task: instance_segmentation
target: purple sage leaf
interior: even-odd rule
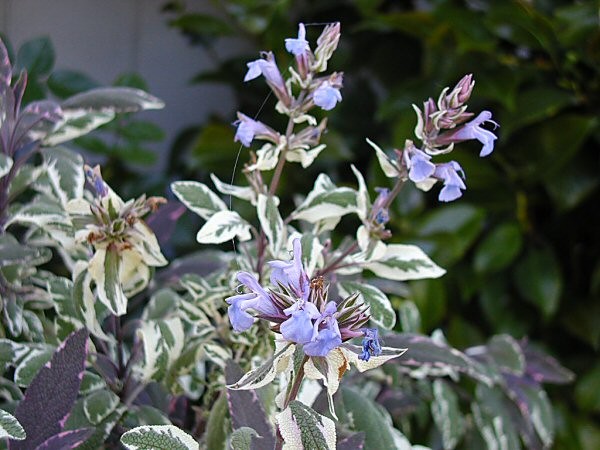
[[[76,430],[70,430],[61,432],[51,437],[38,446],[37,446],[35,450],[64,450],[77,448],[81,444],[90,437],[94,430],[93,428],[81,428]]]
[[[274,448],[275,444],[275,439],[273,430],[267,417],[263,406],[258,396],[254,390],[231,390],[227,389],[227,396],[228,404],[234,431],[235,430],[242,427],[249,427],[254,429],[262,438],[252,437],[252,444],[251,448],[255,450]],[[227,384],[233,384],[242,377],[243,373],[237,364],[230,360],[226,364],[225,374]]]
[[[29,386],[22,401],[15,410],[15,416],[26,430],[27,438],[22,441],[10,441],[10,450],[27,450],[34,449],[39,445],[58,434],[62,431],[77,397],[84,371],[87,352],[87,345],[88,333],[86,329],[82,329],[71,334],[59,347],[54,354],[50,362],[41,369]]]

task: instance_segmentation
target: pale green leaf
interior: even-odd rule
[[[182,203],[189,209],[204,219],[207,220],[216,213],[220,211],[224,211],[228,210],[226,204],[208,187],[205,184],[193,181],[178,181],[171,184],[171,188],[173,192]]]
[[[429,278],[437,278],[445,274],[445,270],[436,265],[419,247],[413,245],[387,244],[385,255],[379,260],[369,262],[364,266],[377,275],[383,278],[399,281],[411,280]]]
[[[387,330],[391,330],[394,326],[396,322],[396,315],[390,301],[384,293],[374,286],[363,282],[343,281],[338,284],[341,296],[346,297],[357,292],[363,303],[370,306],[370,310],[371,320],[381,327]]]
[[[251,238],[250,229],[250,224],[241,218],[237,212],[231,211],[220,211],[210,217],[204,225],[198,232],[196,238],[199,243],[206,244],[216,244],[225,242],[231,240],[237,236],[240,241],[246,241]]]
[[[369,139],[367,137],[366,142],[376,151],[376,155],[381,168],[385,175],[389,178],[398,178],[399,174],[398,170],[387,155],[385,153],[379,146]]]
[[[9,413],[5,411],[0,409],[0,439],[8,437],[8,438],[16,440],[23,440],[26,438],[26,434],[23,428],[16,418]]]
[[[195,450],[199,449],[199,444],[189,435],[182,430],[172,425],[149,425],[134,428],[121,436],[121,442],[128,450]]]
[[[277,256],[285,240],[285,226],[277,207],[277,203],[274,197],[261,194],[258,196],[257,209],[257,213],[262,229],[267,237],[269,245],[272,255]]]
[[[88,421],[92,424],[98,425],[112,413],[120,403],[119,397],[111,391],[102,389],[92,393],[86,397],[83,404],[84,412]]]
[[[230,443],[230,450],[251,450],[252,437],[259,437],[258,433],[252,428],[248,427],[241,427],[236,429],[231,436]]]

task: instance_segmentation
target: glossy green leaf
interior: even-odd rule
[[[22,69],[27,69],[30,78],[35,78],[39,76],[48,74],[51,70],[54,64],[55,57],[55,53],[53,45],[48,37],[41,37],[27,42],[21,46],[18,52],[15,66],[17,74]]]
[[[513,223],[504,223],[496,228],[489,234],[484,239],[477,248],[474,258],[474,267],[477,272],[482,273],[491,273],[496,272],[504,268],[512,262],[520,252],[522,244],[522,237],[520,227]]]

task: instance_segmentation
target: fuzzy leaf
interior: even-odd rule
[[[18,440],[22,440],[26,438],[26,434],[25,431],[17,419],[9,413],[5,411],[0,409],[0,439],[7,437],[11,439]]]
[[[383,278],[399,281],[411,280],[429,278],[438,278],[445,274],[445,270],[436,265],[419,247],[413,245],[389,244],[383,257],[375,261],[368,262],[365,267],[377,275]]]
[[[278,428],[284,440],[283,450],[335,450],[336,438],[335,424],[332,420],[319,414],[307,406],[298,401],[293,400],[287,408],[276,416],[276,420]]]
[[[44,366],[30,384],[22,401],[15,410],[15,415],[27,433],[27,438],[22,441],[11,441],[11,450],[27,450],[33,448],[42,443],[47,439],[61,432],[77,397],[85,364],[88,334],[86,330],[82,329],[70,335],[67,339],[57,350],[48,365]]]
[[[35,450],[64,450],[77,448],[92,435],[94,431],[93,428],[80,428],[82,429],[64,431],[48,439],[37,447]]]
[[[295,345],[289,344],[280,350],[272,357],[259,367],[248,372],[236,382],[227,386],[230,389],[236,390],[240,389],[244,390],[255,389],[266,385],[274,379],[277,373],[287,370],[289,366],[295,349]]]
[[[122,435],[120,441],[128,450],[195,450],[199,449],[198,441],[197,443],[193,437],[173,425],[153,425],[149,426],[142,426],[134,428]]]
[[[220,211],[227,211],[228,209],[225,203],[208,187],[205,184],[193,181],[178,181],[171,184],[171,189],[180,201],[189,209],[204,219],[207,220],[216,213]]]
[[[270,423],[262,403],[254,390],[249,390],[239,391],[227,389],[227,401],[233,429],[248,427],[254,429],[260,437],[252,437],[252,448],[256,449],[267,448],[273,448],[275,444],[275,437]],[[227,383],[232,383],[236,380],[240,379],[242,372],[237,364],[229,360],[225,369],[225,379]]]
[[[230,240],[237,236],[241,242],[251,239],[250,228],[250,224],[241,218],[237,212],[231,211],[219,211],[210,217],[209,219],[198,232],[196,238],[199,243],[204,244],[216,244],[225,242]]]
[[[235,430],[231,436],[230,445],[231,450],[251,450],[252,437],[260,437],[257,432],[253,429],[248,427],[242,427]]]
[[[103,389],[92,393],[85,398],[83,406],[86,417],[89,422],[95,425],[97,425],[109,416],[115,409],[119,405],[120,401],[119,397],[111,391]]]
[[[227,396],[225,392],[221,392],[216,402],[213,404],[208,417],[204,438],[207,448],[214,450],[225,450],[226,446],[227,431],[226,430],[226,420],[228,409]]]
[[[268,196],[261,194],[258,196],[257,209],[257,213],[261,226],[267,237],[272,254],[276,257],[285,240],[285,227],[277,206],[277,202],[273,196]]]
[[[391,330],[394,326],[396,322],[396,315],[390,301],[384,293],[373,285],[360,282],[343,281],[338,284],[341,296],[346,297],[354,293],[358,292],[360,297],[363,302],[370,307],[371,320],[379,326],[387,330]]]

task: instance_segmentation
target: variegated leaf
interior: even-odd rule
[[[364,303],[370,307],[371,320],[381,327],[387,330],[391,330],[394,326],[396,322],[396,315],[390,301],[387,297],[381,290],[374,286],[363,282],[343,281],[338,283],[340,294],[345,297],[357,292]]]
[[[364,266],[377,275],[383,278],[400,281],[429,278],[438,278],[445,274],[445,270],[436,265],[420,248],[414,245],[391,244],[387,245],[385,254],[381,259],[369,262]]]
[[[357,179],[358,183],[358,189],[356,199],[357,206],[356,211],[360,219],[364,221],[367,217],[369,212],[370,206],[370,199],[364,178],[361,172],[353,165],[350,166]]]
[[[91,424],[98,425],[112,413],[120,403],[119,397],[111,391],[106,389],[102,389],[92,393],[85,398],[83,405],[85,415],[87,419]]]
[[[121,259],[119,253],[116,249],[111,247],[106,249],[97,249],[88,266],[88,271],[96,285],[96,289],[99,300],[114,314],[118,316],[125,314],[127,309],[127,300],[120,279],[120,275]]]
[[[362,347],[346,343],[339,347],[338,347],[343,353],[347,360],[359,370],[360,373],[380,366],[390,360],[402,356],[407,350],[406,348],[402,349],[389,347],[382,347],[382,353],[378,356],[371,356],[367,362],[359,358],[362,353]]]
[[[0,153],[0,178],[4,177],[10,170],[13,164],[13,160],[8,156],[2,153]]]
[[[310,233],[305,233],[301,235],[302,253],[304,261],[304,266],[309,277],[311,277],[316,273],[317,268],[322,267],[323,261],[322,251],[324,247],[316,236]],[[292,248],[292,242],[288,242],[288,247]],[[289,238],[292,239],[296,237],[294,236]]]
[[[342,351],[337,348],[330,351],[326,357],[311,357],[304,365],[305,375],[308,379],[321,380],[327,389],[328,402],[329,406],[329,411],[333,418],[337,420],[337,416],[335,412],[333,401],[333,396],[338,390],[340,381],[343,375],[349,368],[349,362]]]
[[[250,226],[245,220],[241,218],[237,212],[231,211],[220,211],[210,217],[209,219],[198,232],[196,238],[199,243],[206,244],[216,244],[225,242],[230,240],[237,236],[241,242],[251,239]]]
[[[120,440],[125,447],[130,450],[199,450],[199,444],[189,435],[182,430],[172,425],[148,425],[134,428],[123,434]]]
[[[380,147],[368,138],[366,140],[369,145],[376,151],[376,155],[381,168],[385,175],[389,178],[395,178],[399,176],[398,170],[390,159]]]
[[[88,270],[77,270],[73,272],[76,276],[72,291],[72,302],[76,312],[76,316],[79,320],[73,320],[76,329],[79,329],[79,322],[83,322],[88,330],[97,337],[106,341],[113,341],[112,337],[110,337],[102,330],[96,309],[96,299],[93,293],[90,285],[92,281],[92,277]]]
[[[315,182],[313,189],[308,195],[302,204],[298,206],[292,214],[293,219],[299,219],[314,223],[318,222],[324,219],[339,217],[355,211],[357,206],[356,192],[352,189],[344,187],[338,187],[324,174],[320,174]]]
[[[248,186],[238,186],[231,184],[226,183],[222,181],[215,175],[211,174],[211,179],[217,190],[221,193],[226,195],[230,195],[237,198],[248,201],[253,205],[256,205],[257,200],[256,193],[252,187]]]
[[[1,409],[0,410],[0,439],[8,437],[8,438],[16,440],[22,440],[26,438],[26,434],[23,428],[16,418],[9,413]]]
[[[171,189],[180,201],[189,209],[204,219],[207,220],[219,211],[224,211],[228,210],[226,204],[205,184],[193,181],[178,181],[171,184]]]
[[[335,450],[336,446],[336,432],[334,422],[330,419],[319,414],[307,406],[298,401],[293,400],[286,409],[276,416],[276,422],[279,430],[284,440],[283,450]]]
[[[45,170],[38,179],[35,184],[36,189],[47,194],[55,197],[63,207],[69,200],[82,197],[84,188],[85,178],[83,170],[83,158],[78,154],[64,147],[52,147],[44,150],[43,154],[44,158],[44,166]]]
[[[457,446],[465,430],[465,424],[463,416],[459,408],[458,397],[452,388],[442,379],[437,379],[433,381],[433,401],[431,404],[431,413],[435,423],[442,437],[443,446],[445,450],[452,450]]]
[[[45,349],[32,349],[27,355],[16,367],[14,375],[14,380],[16,384],[22,387],[27,387],[40,370],[52,357],[54,353],[54,348],[48,347]]]
[[[44,132],[45,137],[41,136],[37,136],[37,138],[43,138],[42,143],[45,146],[54,146],[71,140],[86,134],[95,129],[114,119],[115,113],[111,111],[88,111],[81,109],[63,110],[63,120],[58,123],[52,131],[48,133]]]
[[[239,380],[236,383],[226,386],[230,389],[241,389],[245,390],[254,389],[265,386],[273,380],[278,373],[289,371],[292,360],[292,356],[296,346],[292,344],[288,344],[274,354],[275,355],[268,360],[261,366],[248,372]]]
[[[59,203],[55,200],[46,196],[38,196],[32,201],[22,206],[11,214],[8,224],[17,223],[28,225],[34,225],[38,227],[43,227],[49,224],[56,224],[69,225],[70,221],[66,213]]]
[[[286,154],[286,160],[290,162],[299,162],[304,169],[310,166],[321,152],[327,147],[324,143],[310,149],[306,150],[302,148],[294,148],[289,150]]]
[[[260,149],[256,151],[257,158],[256,163],[248,167],[249,171],[259,170],[260,171],[266,171],[274,169],[276,167],[282,147],[281,144],[276,146],[270,143],[265,143]],[[285,144],[285,140],[283,138],[281,143]]]
[[[257,213],[262,229],[267,237],[269,245],[272,255],[276,257],[285,240],[285,226],[280,214],[274,197],[261,194],[258,196],[257,209]]]
[[[165,375],[170,366],[177,360],[183,351],[185,340],[185,336],[181,319],[173,317],[168,319],[155,321],[144,322],[137,332],[138,339],[142,340],[144,351],[144,359],[140,367],[142,380],[161,380]]]

